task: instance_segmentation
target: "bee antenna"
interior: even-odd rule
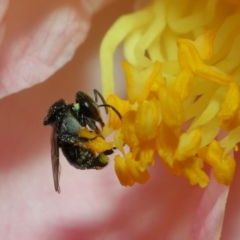
[[[122,116],[116,108],[108,104],[101,104],[103,105],[98,105],[98,107],[105,107],[106,108],[107,107],[112,109],[118,116],[121,121],[122,117]]]
[[[95,102],[99,101],[98,100],[98,96],[99,96],[104,106],[105,105],[106,105],[106,102],[104,98],[100,92],[98,90],[94,89],[93,91],[95,96]],[[106,106],[105,106],[105,110],[106,114],[108,114],[108,110]]]

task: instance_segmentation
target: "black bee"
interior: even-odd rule
[[[104,107],[107,114],[107,107],[112,108],[121,119],[120,113],[112,106],[107,104],[101,94],[96,90],[94,90],[95,102],[88,94],[79,91],[75,96],[76,104],[67,104],[65,100],[61,99],[54,103],[50,108],[48,114],[45,118],[43,124],[46,125],[51,125],[53,128],[51,140],[51,153],[52,167],[55,190],[60,194],[60,188],[59,183],[61,168],[59,160],[59,148],[61,148],[64,156],[72,166],[78,169],[101,169],[108,164],[108,158],[106,155],[113,154],[113,149],[107,150],[105,152],[98,154],[91,149],[84,146],[84,143],[94,140],[98,136],[102,137],[99,129],[96,123],[100,124],[103,129],[104,123],[102,119],[99,107]],[[90,131],[96,132],[97,136],[91,139],[79,136],[79,132],[83,127],[88,127]],[[97,96],[99,96],[104,103],[101,105],[97,105]]]

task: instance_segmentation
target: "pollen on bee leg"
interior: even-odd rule
[[[104,139],[96,134],[95,132],[91,132],[86,128],[82,128],[79,132],[79,136],[82,137],[92,140],[90,141],[82,143],[87,147],[93,150],[94,152],[101,153],[107,150],[109,150],[113,148],[113,142],[106,142],[105,139]]]
[[[100,157],[99,158],[102,163],[108,163],[109,161],[108,155],[107,157],[105,154],[100,154]]]
[[[81,128],[79,132],[78,131],[78,136],[81,137],[88,139],[92,139],[96,137],[97,135],[95,132],[91,132],[87,129],[89,128]]]
[[[85,146],[93,150],[94,152],[101,153],[107,150],[111,150],[113,147],[113,142],[106,142],[103,138],[99,137],[97,137],[97,138],[91,141],[87,142],[84,143]]]

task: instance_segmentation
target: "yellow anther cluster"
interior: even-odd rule
[[[106,103],[113,105],[122,115],[122,121],[110,109],[110,118],[107,128],[115,132],[114,143],[122,154],[115,157],[115,170],[122,185],[131,186],[136,182],[143,183],[149,179],[148,167],[154,165],[154,158],[157,154],[173,175],[181,175],[187,178],[191,184],[206,187],[209,181],[209,177],[204,167],[206,165],[211,167],[217,181],[228,186],[233,179],[235,168],[235,161],[233,157],[233,151],[240,139],[240,94],[239,90],[240,78],[240,11],[236,9],[235,2],[228,3],[221,1],[206,0],[196,1],[196,6],[192,7],[190,0],[182,1],[155,0],[147,7],[135,13],[123,16],[110,28],[103,41],[101,52],[102,73],[104,94],[109,96]],[[114,79],[109,66],[113,66],[112,56],[117,45],[123,40],[125,59],[122,64],[125,71],[127,99],[122,99],[113,93],[114,80],[110,84],[105,82]],[[223,14],[226,4],[229,4],[227,12]]]

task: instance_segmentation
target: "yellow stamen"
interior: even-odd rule
[[[139,162],[134,160],[132,155],[133,154],[129,153],[126,156],[126,166],[128,167],[130,175],[131,175],[132,179],[134,179],[134,181],[142,184],[146,182],[149,178],[150,176],[148,172],[144,169],[145,170],[141,171],[142,170],[140,166],[139,167]]]
[[[118,155],[117,155],[114,160],[115,160],[115,171],[121,184],[124,186],[131,186],[135,183],[133,179],[132,179],[127,166],[125,160]]]
[[[133,157],[131,153],[128,153],[126,157],[126,160],[122,158],[118,155],[115,158],[115,170],[122,185],[127,186],[131,186],[136,182],[143,184],[144,183],[150,178],[149,174],[146,170],[142,171],[140,170],[138,166],[138,162],[133,159],[132,157]]]
[[[166,88],[167,87],[161,87],[159,90],[158,96],[160,101],[161,108],[163,120],[167,125],[173,127],[177,127],[181,126],[184,121],[184,110],[179,96],[174,90]]]
[[[130,110],[131,105],[130,105],[129,101],[126,101],[119,98],[118,96],[111,94],[106,101],[107,103],[108,104],[115,107],[121,115],[122,116],[124,116],[126,112]],[[109,126],[114,130],[115,130],[121,127],[121,120],[117,114],[110,108],[109,111]]]
[[[209,182],[209,178],[206,173],[202,170],[203,166],[203,161],[199,158],[195,158],[197,157],[186,160],[180,163],[178,163],[178,165],[182,172],[180,173],[184,176],[189,179],[190,183],[193,185],[199,184],[200,187],[205,187],[207,186]]]
[[[189,7],[192,1],[172,1],[169,5],[167,1],[153,0],[149,6],[135,13],[123,16],[113,25],[104,38],[100,51],[102,70],[103,93],[108,95],[114,93],[113,73],[113,53],[118,44],[122,41],[125,60],[122,65],[125,72],[127,99],[122,99],[112,94],[106,102],[115,107],[123,116],[121,121],[110,109],[110,119],[103,131],[114,131],[114,145],[123,154],[115,157],[115,169],[122,186],[132,186],[135,182],[144,183],[149,178],[148,167],[154,165],[154,156],[156,152],[171,173],[178,176],[183,176],[189,180],[190,184],[205,187],[209,184],[209,173],[205,171],[205,165],[210,166],[218,182],[226,185],[230,184],[233,178],[235,169],[235,161],[230,152],[237,149],[237,145],[240,141],[240,95],[239,91],[240,79],[240,58],[238,52],[240,45],[240,15],[233,4],[240,5],[234,0],[225,1],[209,0],[196,1],[194,8]]]
[[[136,13],[123,16],[109,29],[106,35],[103,40],[100,50],[100,59],[102,66],[101,66],[103,70],[102,74],[103,84],[106,88],[103,88],[103,96],[108,96],[114,92],[114,88],[113,67],[112,54],[115,50],[118,44],[134,29],[138,26],[140,27],[145,25],[149,23],[152,19],[152,15],[151,11],[149,11],[151,7],[137,12]],[[117,35],[115,30],[115,29],[117,29]]]
[[[136,159],[139,163],[138,167],[141,172],[142,170],[142,172],[146,170],[148,166],[153,166],[154,162],[154,158],[153,160],[154,155],[154,151],[152,147],[153,142],[149,141],[150,142],[145,142],[141,145],[143,145],[140,149],[137,155],[136,154]]]
[[[227,85],[231,83],[232,81],[232,77],[224,73],[218,69],[214,67],[205,65],[200,58],[199,54],[194,46],[187,40],[183,39],[179,39],[177,43],[179,48],[179,62],[183,70],[184,69],[188,69],[198,76],[207,80],[210,81],[214,82],[221,85]]]
[[[188,133],[183,133],[180,137],[179,145],[178,146],[175,153],[174,158],[180,161],[186,160],[187,158],[194,157],[198,151],[199,148],[201,143],[202,135],[201,130],[198,128],[197,128]]]
[[[212,30],[209,30],[204,33],[204,34],[199,36],[195,41],[187,40],[188,42],[194,46],[199,54],[200,59],[205,60],[207,60],[211,58],[213,54],[213,43],[216,33],[216,32]]]
[[[224,127],[226,130],[230,131],[239,126],[240,122],[240,108],[239,103],[240,105],[240,99],[239,88],[236,83],[231,83],[226,94],[225,99],[222,104],[221,111],[220,109],[219,115],[220,121],[220,125]]]
[[[136,111],[131,110],[126,114],[125,115],[122,120],[122,129],[123,139],[125,143],[131,147],[134,147],[138,145],[139,143],[139,139],[138,139],[135,127],[136,117]]]
[[[231,182],[233,178],[235,170],[235,160],[229,155],[224,156],[224,150],[222,149],[217,141],[213,140],[211,144],[210,145],[199,150],[199,156],[207,163],[211,166],[212,166],[214,175],[218,182],[223,183],[221,184],[229,185]]]
[[[159,62],[157,62],[149,67],[139,72],[140,71],[127,62],[123,60],[123,67],[126,74],[127,90],[129,100],[131,104],[135,103],[136,101],[139,102],[143,101],[146,98],[150,91],[155,78],[160,71],[161,66]]]
[[[135,127],[136,134],[139,140],[146,141],[144,140],[149,140],[153,139],[156,135],[156,131],[161,119],[161,113],[158,105],[156,101],[143,101],[143,102],[139,104],[136,114],[136,118]]]
[[[168,166],[173,167],[174,162],[173,161],[173,156],[176,148],[177,148],[179,141],[180,133],[180,129],[174,129],[170,127],[163,122],[159,125],[157,132],[157,134],[156,147],[159,155]]]
[[[182,101],[184,101],[190,94],[191,88],[192,90],[193,80],[193,75],[190,70],[186,69],[185,69],[181,71],[176,80],[174,84],[174,88],[177,93],[179,94],[181,102]]]

